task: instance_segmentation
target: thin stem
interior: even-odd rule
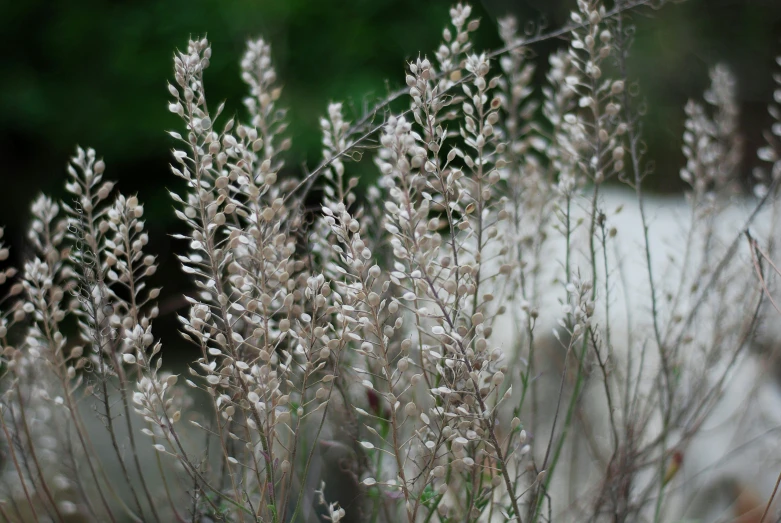
[[[21,485],[25,496],[27,500],[34,519],[38,521],[38,516],[35,508],[35,504],[33,503],[27,488],[26,481],[17,459],[13,441],[7,427],[3,413],[0,413],[0,424],[2,424],[2,428],[8,442],[8,448]]]
[[[761,517],[758,523],[763,523],[769,512],[771,508],[774,499],[776,495],[781,484],[781,473],[779,473],[774,488]]]

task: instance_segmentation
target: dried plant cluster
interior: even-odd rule
[[[687,104],[681,178],[691,186],[683,219],[653,221],[658,204],[642,194],[642,182],[651,171],[640,133],[639,98],[626,70],[632,34],[627,12],[647,2],[620,2],[608,12],[599,0],[578,0],[569,26],[549,34],[519,34],[511,17],[498,25],[505,47],[489,54],[475,48],[470,37],[479,25],[466,4],[453,7],[438,50],[408,63],[404,87],[352,122],[340,102],[331,104],[321,121],[324,162],[301,181],[280,176],[290,139],[269,44],[251,41],[240,64],[247,87],[246,118],[221,118],[222,107],[208,106],[204,88],[212,50],[206,39],[194,39],[175,58],[169,110],[182,117],[171,168],[187,190],[170,196],[186,229],[179,261],[196,286],[179,317],[182,335],[196,352],[187,375],[170,374],[162,364],[163,343],[154,334],[156,257],[145,250],[144,209],[136,197],[117,194],[94,150],[78,149],[68,168],[68,200],[58,203],[42,195],[35,203],[29,237],[34,253],[19,272],[7,267],[0,278],[8,288],[0,323],[2,346],[3,517],[8,521],[352,521],[375,522],[483,521],[673,521],[685,515],[705,518],[692,500],[709,491],[737,490],[721,517],[777,517],[770,493],[777,463],[760,432],[778,427],[780,410],[765,412],[761,399],[775,390],[768,372],[775,354],[753,350],[779,339],[767,325],[776,320],[772,290],[781,115],[758,155],[774,167],[757,181],[754,201],[738,196],[742,152],[734,80],[725,67],[715,67],[704,101]],[[718,472],[729,451],[707,440],[727,425],[732,439],[760,452],[741,477]],[[568,46],[550,56],[543,87],[537,86],[528,48],[535,40],[568,34]],[[357,156],[372,156],[379,173],[377,184],[364,191],[348,172]],[[305,212],[302,201],[314,187],[322,196],[322,210]],[[736,212],[736,200],[752,208]],[[666,240],[682,249],[670,254]]]

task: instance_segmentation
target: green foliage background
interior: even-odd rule
[[[329,1],[301,0],[151,0],[117,1],[83,0],[68,2],[28,0],[4,4],[0,24],[4,50],[0,63],[0,146],[4,160],[2,170],[6,207],[0,217],[15,222],[38,190],[57,190],[65,170],[61,169],[76,143],[95,147],[106,159],[112,177],[121,178],[123,187],[157,196],[150,185],[162,187],[170,178],[167,171],[169,140],[163,130],[177,127],[178,121],[165,110],[168,96],[164,84],[170,76],[172,50],[186,45],[187,36],[208,34],[214,50],[207,88],[212,100],[226,100],[229,114],[240,112],[244,86],[239,78],[238,64],[246,38],[262,35],[272,43],[275,62],[285,87],[283,102],[289,108],[294,146],[288,167],[297,171],[303,161],[313,166],[319,155],[318,119],[329,100],[345,100],[357,109],[402,83],[404,61],[437,46],[450,1],[374,0]],[[639,27],[633,56],[634,74],[650,107],[647,123],[653,156],[676,156],[682,120],[682,105],[689,96],[698,96],[707,82],[707,69],[718,61],[725,61],[739,74],[742,98],[754,118],[754,104],[764,106],[770,92],[770,71],[774,54],[781,54],[781,2],[774,0],[691,0],[634,16]],[[498,16],[512,12],[525,22],[538,23],[544,15],[550,28],[564,24],[569,3],[561,0],[484,0],[473,5],[483,22],[477,45],[490,49],[498,45],[494,22]],[[550,41],[535,47],[542,70],[550,50],[561,43]],[[668,172],[659,172],[661,191],[680,187]]]
[[[244,89],[238,66],[246,38],[262,35],[271,42],[278,75],[284,84],[282,104],[288,107],[293,144],[285,175],[300,176],[303,164],[313,167],[320,157],[318,122],[329,101],[346,101],[354,113],[403,83],[405,61],[438,46],[451,2],[438,0],[10,0],[0,3],[0,221],[5,224],[18,262],[24,256],[23,237],[31,201],[41,191],[61,196],[66,162],[76,144],[94,147],[107,163],[107,176],[120,182],[122,192],[137,192],[144,203],[152,240],[149,251],[160,255],[162,279],[170,289],[188,290],[179,278],[168,234],[178,227],[166,191],[178,184],[168,170],[171,140],[163,131],[180,127],[176,117],[168,112],[166,82],[170,77],[173,49],[185,46],[188,36],[208,34],[213,46],[213,62],[207,73],[207,91],[212,101],[227,100],[226,114],[241,114]],[[648,105],[644,129],[650,157],[656,159],[656,173],[647,183],[656,191],[680,191],[678,171],[683,161],[680,149],[684,104],[689,97],[700,97],[708,82],[708,69],[720,61],[727,62],[739,79],[747,153],[744,168],[747,178],[756,161],[754,153],[769,122],[765,107],[771,96],[774,56],[781,55],[781,0],[692,0],[669,4],[659,11],[644,9],[633,16],[637,27],[631,73]],[[482,21],[477,46],[488,50],[499,46],[495,19],[510,12],[532,25],[544,21],[550,29],[563,25],[575,0],[478,0],[472,4]],[[540,79],[545,73],[548,53],[565,42],[548,41],[534,47]],[[372,167],[360,171],[371,177]]]

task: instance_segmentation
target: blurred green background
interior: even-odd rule
[[[452,2],[436,0],[71,0],[6,0],[0,8],[0,221],[5,226],[17,260],[24,256],[23,239],[31,200],[41,191],[63,196],[64,167],[76,144],[94,147],[107,162],[107,176],[118,181],[123,193],[137,192],[144,203],[152,241],[149,251],[160,255],[162,279],[170,290],[186,290],[171,254],[169,234],[178,227],[166,189],[179,185],[167,169],[172,141],[163,131],[179,128],[180,122],[167,109],[166,81],[170,78],[173,49],[186,46],[188,36],[208,34],[213,46],[212,64],[207,73],[207,93],[211,100],[227,100],[227,114],[242,114],[244,86],[239,77],[239,61],[247,38],[261,35],[269,40],[283,90],[282,105],[288,107],[293,148],[289,151],[286,175],[299,176],[303,165],[315,166],[320,156],[318,121],[329,101],[344,100],[355,112],[403,84],[405,60],[436,49]],[[708,82],[708,68],[725,61],[738,76],[747,151],[744,173],[758,164],[754,153],[771,121],[765,108],[771,97],[775,55],[781,55],[781,0],[691,0],[669,4],[660,10],[644,9],[632,15],[637,31],[630,72],[639,83],[648,107],[644,132],[657,172],[648,182],[656,191],[671,192],[683,189],[677,173],[683,161],[680,149],[684,104],[689,97],[700,97]],[[485,0],[473,2],[474,12],[483,20],[476,42],[479,48],[497,48],[496,19],[508,13],[534,25],[544,19],[549,29],[563,25],[575,0]],[[564,41],[548,41],[534,47],[540,79],[544,74],[548,54]]]

